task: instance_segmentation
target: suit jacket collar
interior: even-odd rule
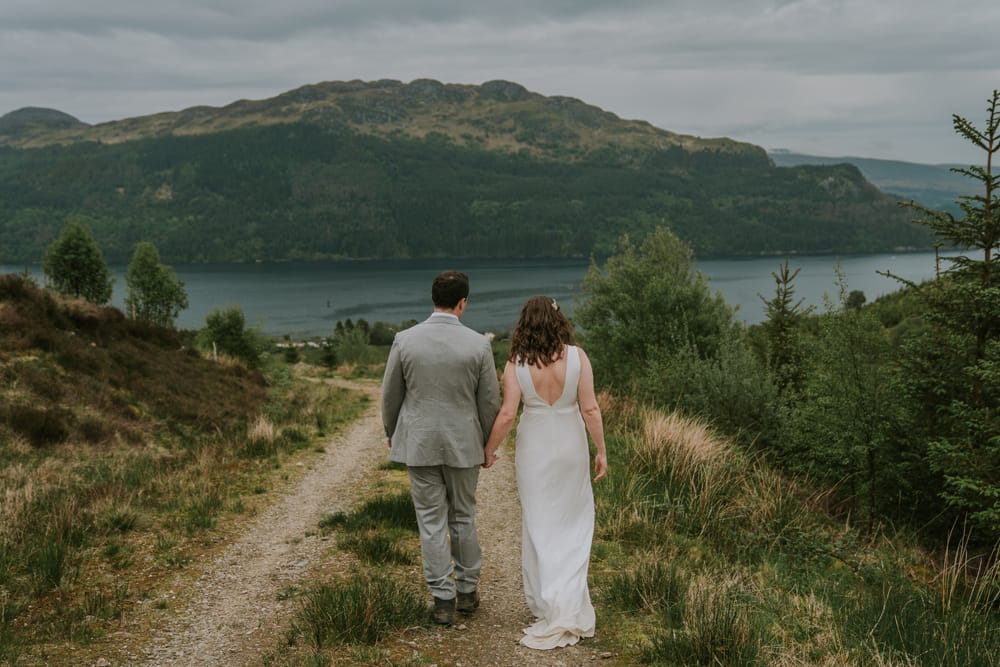
[[[460,319],[456,316],[449,313],[435,312],[430,315],[426,321],[427,322],[446,324],[461,325]]]

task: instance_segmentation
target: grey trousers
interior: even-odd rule
[[[470,593],[477,589],[482,563],[482,556],[475,525],[476,502],[475,497],[480,467],[456,468],[445,466],[408,467],[411,491],[420,533],[424,575],[432,596],[443,599],[454,599],[457,592]]]

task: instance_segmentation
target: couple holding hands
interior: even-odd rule
[[[383,378],[382,411],[392,461],[406,464],[420,533],[424,574],[434,601],[434,621],[443,624],[453,623],[456,612],[472,614],[480,604],[478,585],[483,557],[475,528],[476,490],[480,468],[490,468],[498,458],[498,449],[514,424],[521,401],[524,405],[517,432],[515,465],[522,516],[522,570],[525,598],[537,622],[525,629],[520,643],[532,648],[549,649],[573,644],[594,634],[595,616],[586,582],[595,520],[587,430],[596,446],[594,482],[608,473],[601,414],[595,395],[592,367],[583,350],[575,346],[573,328],[551,297],[533,296],[524,305],[512,336],[510,355],[503,373],[503,399],[501,403],[490,341],[459,322],[468,304],[469,284],[467,275],[451,270],[436,276],[432,286],[433,313],[427,320],[395,335]]]

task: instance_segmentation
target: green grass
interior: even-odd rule
[[[402,492],[390,495],[382,495],[366,501],[361,507],[350,513],[340,512],[327,516],[321,521],[320,526],[326,528],[333,528],[342,527],[349,531],[355,531],[376,528],[398,528],[414,532],[418,531],[414,507],[409,492]]]
[[[671,627],[682,624],[685,601],[690,582],[690,576],[680,571],[672,558],[666,562],[660,558],[653,557],[649,560],[640,561],[634,568],[616,573],[610,579],[602,589],[604,599],[614,607],[633,610],[662,617]]]
[[[413,564],[417,560],[414,554],[397,545],[402,533],[398,530],[370,530],[366,531],[345,533],[338,541],[338,546],[354,553],[363,561],[370,564],[379,565],[391,564],[404,565]]]
[[[644,659],[657,664],[708,665],[716,664],[737,667],[749,667],[766,664],[762,660],[762,646],[766,631],[765,621],[752,609],[753,598],[742,591],[725,586],[725,580],[702,578],[689,588],[680,606],[681,623],[667,624],[651,636],[651,645],[643,655]]]
[[[813,499],[823,492],[785,478],[692,421],[671,421],[662,416],[612,404],[605,412],[612,476],[595,486],[597,517],[592,571],[599,612],[606,619],[604,639],[632,662],[661,665],[797,665],[806,664],[983,666],[1000,664],[1000,560],[996,554],[972,557],[960,539],[944,556],[927,554],[913,546],[917,540],[902,533],[872,538],[820,511]]]
[[[223,500],[217,491],[213,489],[208,489],[188,503],[183,511],[184,521],[184,527],[188,534],[213,529],[216,523],[216,518],[223,508]]]
[[[347,582],[322,586],[306,594],[294,626],[293,636],[302,636],[314,650],[344,644],[375,644],[399,629],[427,624],[430,618],[424,597],[411,588],[385,576],[374,575],[354,578]]]
[[[29,557],[27,568],[34,583],[36,592],[42,593],[59,588],[67,571],[69,551],[69,547],[65,541],[56,536],[48,536]]]
[[[415,563],[415,555],[398,544],[407,534],[416,533],[418,529],[410,492],[400,492],[393,494],[379,495],[367,501],[360,507],[352,512],[338,512],[324,517],[319,524],[322,529],[343,531],[337,542],[341,548],[352,552],[364,562],[377,565],[394,564],[401,565]]]
[[[319,447],[328,437],[367,409],[361,393],[305,381],[279,359],[266,359],[262,373],[231,363],[215,363],[192,350],[184,334],[130,322],[114,309],[63,300],[8,276],[0,277],[0,477],[0,619],[0,664],[17,662],[17,656],[69,651],[74,643],[89,643],[116,629],[118,610],[130,608],[145,591],[131,583],[150,581],[193,562],[215,541],[215,531],[247,514],[286,471],[288,458]]]

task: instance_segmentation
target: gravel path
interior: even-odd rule
[[[473,617],[450,628],[433,631],[437,651],[432,651],[440,665],[517,667],[527,665],[566,667],[606,662],[607,654],[601,654],[586,641],[575,646],[547,651],[529,649],[518,644],[523,630],[533,619],[523,597],[520,550],[521,519],[511,446],[502,447],[500,460],[491,468],[481,473],[477,494],[477,526],[484,555],[484,567],[480,584],[481,606]]]
[[[263,653],[272,650],[285,621],[293,612],[293,600],[280,600],[282,592],[302,583],[309,569],[317,564],[330,543],[317,532],[317,524],[329,508],[346,509],[358,495],[355,490],[358,484],[386,458],[386,446],[377,406],[378,386],[353,383],[337,383],[368,393],[373,399],[371,408],[359,419],[328,443],[323,454],[293,490],[259,515],[241,536],[210,564],[196,582],[197,593],[186,609],[159,629],[158,639],[144,651],[143,664],[206,667],[260,664]]]
[[[378,407],[378,386],[352,383],[342,385],[365,391],[373,398],[371,409],[326,446],[326,450],[295,488],[258,516],[242,535],[206,568],[195,584],[196,592],[189,605],[159,628],[154,641],[135,659],[136,664],[208,667],[261,664],[264,654],[273,649],[293,610],[294,601],[280,599],[282,591],[307,584],[309,570],[320,564],[331,544],[315,531],[325,509],[349,509],[387,455]],[[440,666],[568,666],[607,662],[589,643],[551,651],[535,651],[518,645],[522,629],[532,620],[523,598],[520,570],[520,514],[511,449],[506,446],[503,458],[491,469],[481,472],[478,494],[478,527],[484,554],[484,566],[480,588],[482,603],[477,613],[449,628],[436,627],[407,633],[396,645]]]

